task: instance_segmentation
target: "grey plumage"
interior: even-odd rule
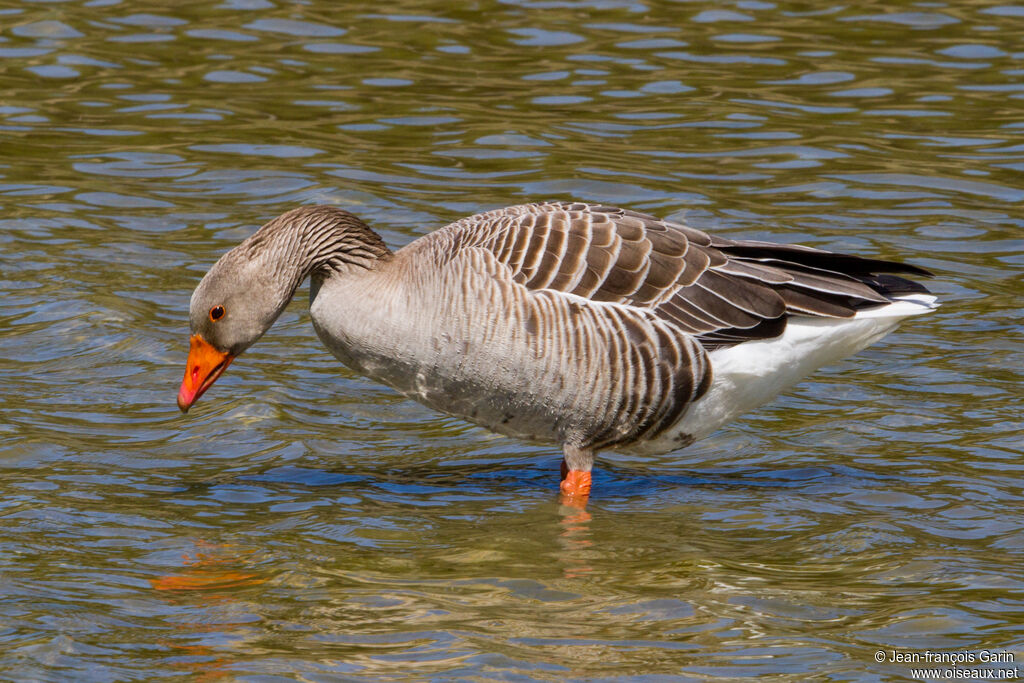
[[[278,217],[221,259],[197,290],[192,303],[193,332],[236,354],[260,335],[240,344],[229,332],[234,307],[248,307],[247,317],[268,327],[304,277],[312,275],[311,312],[316,331],[331,351],[353,369],[386,383],[428,405],[505,434],[562,444],[573,468],[589,470],[593,451],[608,447],[668,450],[687,444],[698,430],[689,423],[702,411],[720,422],[735,411],[702,403],[700,411],[691,410],[715,385],[715,401],[736,401],[734,380],[716,377],[715,357],[736,359],[719,353],[746,343],[779,339],[794,320],[863,318],[858,314],[889,306],[901,295],[927,293],[922,285],[890,273],[927,275],[918,267],[789,245],[722,239],[678,223],[623,209],[579,203],[551,202],[510,207],[468,217],[429,234],[392,254],[374,232],[351,214],[332,207],[302,207]],[[860,322],[850,343],[831,341],[835,351],[806,354],[814,363],[785,362],[802,372],[868,344],[904,317],[928,309],[929,302],[870,327]],[[209,321],[206,312],[227,295],[233,303],[224,321]],[[799,378],[795,369],[775,388],[751,393],[768,395]]]

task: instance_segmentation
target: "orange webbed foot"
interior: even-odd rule
[[[561,495],[561,503],[567,506],[576,507],[581,509],[585,508],[591,489],[591,471],[566,470],[560,485]]]

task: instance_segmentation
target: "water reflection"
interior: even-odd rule
[[[563,502],[560,510],[562,531],[558,539],[563,557],[563,562],[566,566],[563,570],[563,575],[568,579],[583,577],[593,571],[593,567],[587,563],[588,549],[594,545],[590,531],[591,515],[575,501],[569,501],[568,505]]]
[[[216,545],[198,539],[195,553],[191,555],[186,553],[182,555],[183,565],[188,569],[186,573],[161,576],[150,580],[154,589],[160,591],[224,591],[234,588],[260,585],[268,579],[255,573],[236,569],[251,563],[246,560],[256,552],[239,548],[230,545]]]

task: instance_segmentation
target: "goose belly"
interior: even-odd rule
[[[558,352],[544,355],[513,320],[493,315],[488,323],[469,320],[461,313],[414,305],[390,304],[390,310],[349,309],[344,317],[330,314],[315,301],[310,312],[319,337],[333,354],[352,370],[389,386],[427,406],[511,437],[558,444],[602,427],[615,401],[613,383],[606,373],[584,372]]]
[[[392,345],[385,350],[351,339],[339,344],[336,337],[324,340],[337,358],[356,372],[389,386],[426,406],[508,436],[536,442],[562,443],[573,433],[586,429],[587,415],[572,399],[574,395],[561,392],[565,382],[554,381],[549,377],[531,375],[517,359],[506,354],[499,356],[470,351],[466,344],[441,336],[432,338],[421,337],[409,344],[398,344],[395,336],[390,337]]]
[[[508,373],[453,373],[421,367],[405,386],[391,385],[411,398],[439,411],[455,416],[498,433],[524,440],[547,443],[563,443],[577,430],[578,416],[570,405],[560,398],[542,390],[530,389],[523,377]]]

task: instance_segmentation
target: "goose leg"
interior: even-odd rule
[[[560,488],[562,495],[562,503],[584,508],[591,489],[591,473],[594,454],[592,450],[566,443],[563,447],[564,458],[561,467],[562,478]]]

